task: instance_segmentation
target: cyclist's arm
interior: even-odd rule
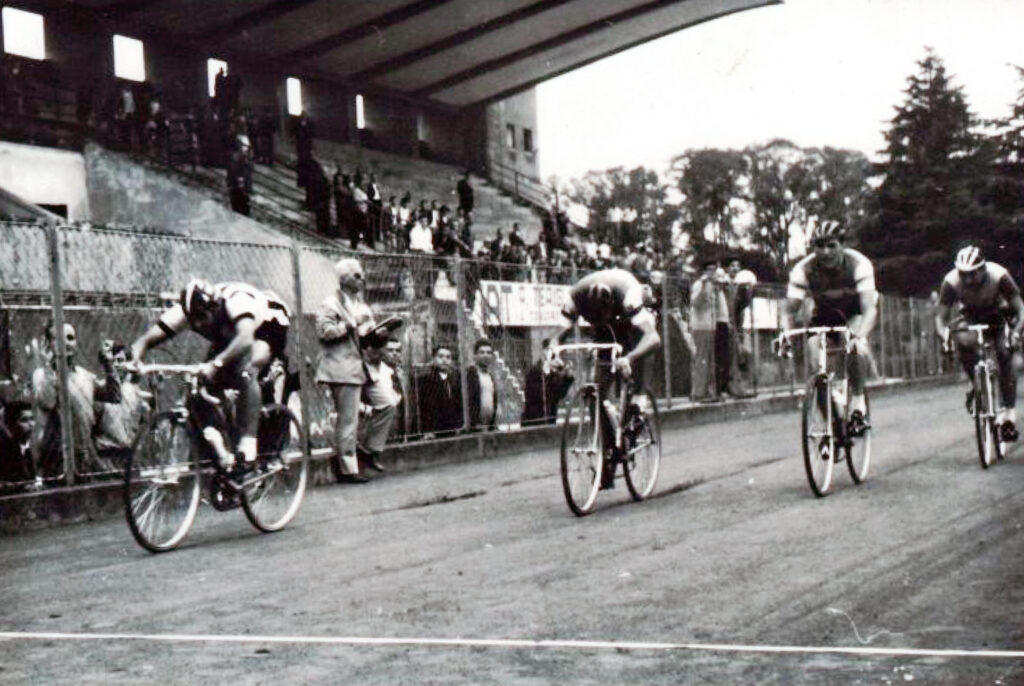
[[[661,339],[656,328],[656,321],[652,313],[645,309],[630,319],[633,326],[642,333],[641,338],[631,351],[623,356],[631,365],[646,354],[655,350],[661,345]]]
[[[215,364],[219,360],[221,365],[229,366],[238,360],[243,358],[251,352],[255,338],[256,323],[253,318],[247,317],[237,321],[235,325],[235,335],[227,347],[214,358],[211,362]]]
[[[1020,337],[1024,328],[1024,300],[1019,293],[1010,301],[1011,307],[1016,311],[1016,320],[1013,329],[1014,336]]]
[[[793,328],[794,315],[802,308],[804,300],[803,298],[788,296],[784,300],[779,310],[780,327],[783,332]]]
[[[877,321],[877,309],[878,295],[875,290],[859,292],[860,305],[862,314],[857,330],[850,332],[851,336],[866,339],[872,331]]]
[[[168,340],[187,327],[187,319],[180,305],[176,305],[163,313],[157,322],[132,343],[130,350],[133,360],[141,362],[148,351]]]

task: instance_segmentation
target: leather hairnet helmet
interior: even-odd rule
[[[954,263],[957,270],[963,272],[971,272],[982,268],[985,264],[985,260],[980,250],[977,246],[971,245],[961,249],[957,254]]]
[[[187,317],[191,317],[198,312],[204,311],[210,307],[212,303],[213,290],[211,285],[206,281],[199,279],[191,279],[182,291],[180,298],[180,303]]]

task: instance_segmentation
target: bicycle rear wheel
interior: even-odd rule
[[[872,430],[871,425],[870,402],[865,391],[865,407],[864,418],[868,428],[861,435],[856,437],[849,436],[845,450],[847,466],[852,479],[857,484],[862,483],[867,477],[870,465],[871,455],[871,438]],[[849,422],[847,420],[847,434]],[[846,413],[849,414],[849,408]]]
[[[200,500],[201,466],[186,415],[181,410],[158,413],[139,435],[126,462],[123,489],[123,499],[127,523],[135,540],[143,547],[152,552],[164,552],[177,546],[187,533],[195,517]]]
[[[295,517],[304,497],[308,476],[308,452],[301,427],[295,415],[284,405],[267,405],[261,409],[258,437],[257,463],[254,473],[246,479],[241,494],[242,507],[248,520],[260,531],[273,532],[282,529]]]
[[[635,393],[633,400],[639,411],[633,410],[626,420],[626,453],[622,461],[627,486],[634,500],[642,500],[650,496],[653,491],[660,471],[661,453],[661,445],[660,422],[655,398],[647,388]]]
[[[802,416],[802,440],[805,471],[811,488],[817,497],[824,497],[831,487],[836,451],[835,437],[830,419],[831,400],[828,380],[825,374],[817,374],[808,381],[803,401]]]
[[[563,425],[561,447],[561,480],[566,501],[571,511],[578,516],[584,516],[592,510],[601,482],[603,466],[603,443],[600,427],[600,416],[597,389],[592,386],[580,390],[568,408]]]
[[[980,366],[975,370],[974,393],[974,415],[979,461],[983,469],[989,468],[997,458],[999,436],[997,434],[998,428],[995,426],[991,379],[988,370]]]

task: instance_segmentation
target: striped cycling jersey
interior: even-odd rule
[[[872,293],[876,290],[873,266],[868,258],[856,250],[844,247],[839,265],[835,268],[825,267],[813,253],[800,260],[791,271],[787,291],[787,298],[802,299],[810,298],[814,301],[816,313],[841,313],[846,320],[862,313],[861,293]]]
[[[290,312],[279,296],[269,291],[263,291],[243,283],[220,283],[212,287],[212,325],[201,330],[190,323],[180,303],[174,305],[163,313],[157,323],[169,338],[190,327],[211,342],[216,349],[225,346],[236,336],[237,322],[248,318],[254,320],[256,327],[256,339],[262,340],[264,332],[289,327]]]
[[[963,315],[970,320],[975,321],[988,320],[996,316],[1000,316],[1010,311],[1010,304],[1021,292],[1007,269],[996,263],[986,262],[984,266],[985,277],[976,288],[967,288],[961,279],[959,271],[954,269],[947,273],[941,285],[939,295],[939,304],[950,308],[959,302],[962,306]]]

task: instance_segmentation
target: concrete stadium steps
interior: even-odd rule
[[[464,170],[460,167],[342,144],[319,140],[314,144],[314,156],[323,166],[328,176],[333,176],[337,164],[343,172],[351,174],[358,170],[366,177],[371,173],[375,174],[385,200],[392,194],[399,198],[406,190],[411,194],[413,208],[417,206],[420,199],[435,199],[456,211],[459,202],[454,189]],[[519,222],[522,236],[531,243],[540,232],[541,219],[531,207],[518,204],[505,192],[479,177],[471,175],[470,179],[475,192],[473,235],[478,240],[491,240],[499,227],[507,234],[513,222]],[[284,166],[282,173],[294,180],[296,157],[290,145],[279,146],[277,155],[283,164],[275,164],[274,170]]]

